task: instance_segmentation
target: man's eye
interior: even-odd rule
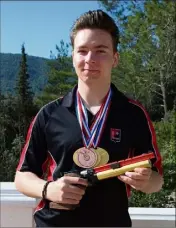
[[[78,50],[78,53],[86,53],[86,50]]]
[[[98,53],[105,53],[105,51],[103,50],[97,50]]]

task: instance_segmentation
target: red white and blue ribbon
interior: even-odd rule
[[[90,128],[89,127],[88,121],[88,117],[85,105],[84,105],[81,97],[78,90],[77,89],[76,98],[76,103],[75,101],[77,117],[81,128],[83,140],[85,147],[88,148],[94,147],[95,148],[97,147],[103,130],[108,113],[111,101],[111,97],[112,93],[111,88],[110,88],[107,94],[104,99],[104,101],[101,106],[100,109],[96,115],[95,121],[92,124]]]

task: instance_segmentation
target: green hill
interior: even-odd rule
[[[12,93],[13,95],[19,70],[19,66],[21,58],[21,54],[17,54],[1,53],[0,56],[0,74],[1,92],[4,94],[8,92]],[[30,76],[30,82],[32,89],[35,94],[38,94],[43,88],[47,82],[47,77],[49,69],[47,62],[50,59],[46,59],[41,57],[29,56],[27,56],[28,72]]]

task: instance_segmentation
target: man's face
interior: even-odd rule
[[[112,68],[117,66],[118,60],[118,54],[113,52],[113,48],[112,39],[110,34],[103,30],[97,29],[84,29],[79,31],[76,35],[74,42],[74,48],[72,56],[73,58],[73,63],[77,74],[79,79],[87,83],[98,82],[104,80],[109,83],[111,79],[111,72]]]

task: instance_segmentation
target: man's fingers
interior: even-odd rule
[[[69,199],[65,198],[62,200],[62,204],[66,204],[73,205],[79,204],[79,201],[77,200],[71,199],[67,198]],[[59,203],[59,202],[58,201],[58,203]]]
[[[85,192],[87,185],[86,186],[87,182],[86,183],[85,185],[85,180],[78,177],[73,177],[65,176],[67,177],[63,177],[63,179],[58,180],[58,185],[60,186],[60,190],[63,192],[67,192],[76,194],[80,195],[84,195],[85,193]],[[81,183],[84,183],[84,185],[81,185]]]
[[[65,192],[76,194],[81,195],[81,196],[85,194],[86,186],[87,188],[88,182],[86,180],[79,177],[64,176],[60,178],[56,181],[56,182],[58,190],[59,191],[61,192],[59,193],[67,193]]]
[[[125,175],[126,176],[133,179],[138,180],[148,180],[150,177],[150,175],[143,175],[139,173],[135,172],[126,172]]]
[[[67,183],[78,185],[82,185],[87,187],[88,185],[88,181],[85,179],[78,177],[65,176],[63,177],[66,184]]]
[[[74,200],[79,202],[82,198],[82,195],[77,194],[69,192],[65,192],[63,196],[64,200],[67,199],[69,199]]]
[[[85,190],[86,188],[83,189],[81,185],[81,187],[75,185],[69,184],[65,190],[67,192],[69,192],[80,195],[84,195],[85,194]]]
[[[143,180],[135,180],[123,175],[124,176],[120,176],[117,178],[127,184],[131,185],[132,186],[136,186],[134,187],[138,189],[142,186],[143,186],[144,183]]]
[[[135,167],[134,172],[138,173],[142,175],[151,175],[152,171],[150,168],[136,168]]]

